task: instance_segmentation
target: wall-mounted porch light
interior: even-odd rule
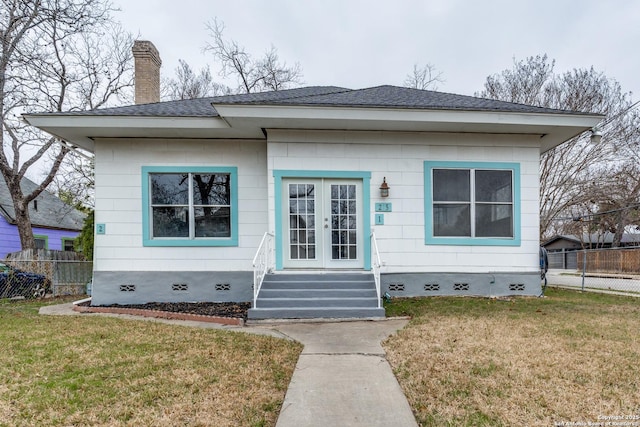
[[[386,177],[384,177],[383,180],[383,182],[380,187],[380,196],[384,198],[389,196],[389,187],[386,182]]]

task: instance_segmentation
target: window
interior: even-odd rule
[[[48,236],[44,235],[35,235],[34,233],[35,247],[37,249],[48,249]]]
[[[74,244],[75,239],[69,238],[62,238],[62,250],[65,251],[75,251]]]
[[[142,175],[143,183],[143,230],[145,246],[237,246],[237,168],[190,167],[186,168],[166,167],[144,167]]]
[[[519,165],[507,163],[425,162],[425,198],[426,244],[520,245],[519,192]]]

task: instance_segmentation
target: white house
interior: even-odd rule
[[[389,86],[353,90],[339,87],[307,87],[282,91],[152,103],[82,112],[26,115],[27,122],[95,154],[96,216],[93,305],[140,303],[155,301],[255,301],[250,317],[380,316],[379,292],[402,296],[435,295],[539,295],[541,291],[539,269],[539,154],[594,126],[603,118],[599,115],[562,111],[444,93]],[[265,281],[254,300],[254,258],[257,254],[256,290]],[[366,296],[355,291],[369,287]]]

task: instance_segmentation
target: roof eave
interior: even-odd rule
[[[94,139],[99,138],[133,138],[137,137],[146,138],[202,138],[209,137],[217,132],[230,129],[229,123],[219,117],[155,117],[139,116],[57,115],[23,115],[24,119],[30,124],[43,130],[61,139],[91,152],[94,152]]]
[[[324,106],[259,105],[234,104],[213,104],[221,117],[164,117],[132,116],[70,115],[23,115],[27,122],[61,139],[90,151],[94,151],[94,139],[100,138],[265,138],[261,130],[267,128],[273,129],[362,130],[473,133],[538,135],[541,139],[541,152],[546,151],[591,128],[601,121],[603,116],[598,115],[567,113],[545,113],[435,109],[384,108]]]
[[[541,139],[541,152],[546,151],[595,126],[602,120],[603,116],[594,114],[513,112],[446,109],[369,108],[365,107],[248,105],[214,104],[214,108],[232,126],[249,126],[267,128],[330,129],[353,130],[380,130],[403,131],[486,133],[519,134],[539,135]]]
[[[14,223],[14,221],[10,214],[0,205],[0,217],[4,218],[7,223],[12,224]]]

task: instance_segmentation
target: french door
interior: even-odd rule
[[[363,268],[363,236],[362,181],[349,179],[301,179],[287,178],[283,181],[282,202],[283,222],[282,226],[284,251],[283,264],[285,268],[352,269]]]

